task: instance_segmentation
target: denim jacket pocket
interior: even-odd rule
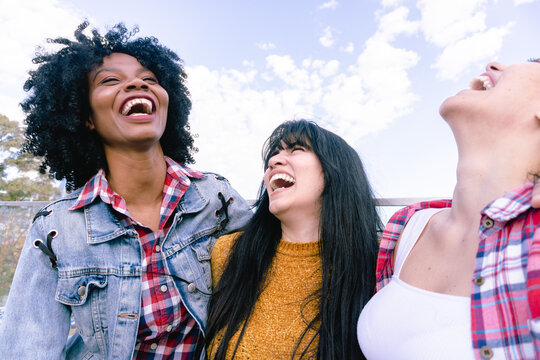
[[[203,293],[210,294],[212,289],[212,283],[210,263],[211,256],[211,252],[210,247],[216,241],[210,235],[190,245],[191,250],[195,253],[196,258],[200,266],[199,270],[200,272],[196,277],[195,281],[197,284],[197,286]]]
[[[197,242],[191,244],[191,248],[195,253],[198,261],[209,261],[211,258],[210,244],[212,243],[208,237],[206,237]]]
[[[81,336],[88,350],[94,353],[106,353],[106,332],[107,328],[106,303],[107,276],[98,274],[86,274],[84,275],[58,279],[56,294],[56,300],[70,307],[77,327],[77,331]]]
[[[190,244],[179,251],[175,251],[171,255],[167,257],[168,266],[171,274],[182,281],[176,285],[179,286],[183,284],[190,287],[188,291],[191,294],[197,293],[209,297],[211,293],[211,281],[210,252],[209,247],[211,240],[211,236],[207,235],[200,238]]]

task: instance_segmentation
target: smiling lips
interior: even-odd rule
[[[149,115],[153,113],[154,109],[154,102],[146,98],[138,97],[140,98],[133,98],[126,101],[123,106],[121,110],[121,114],[125,116],[140,116]]]
[[[282,173],[278,173],[278,174],[273,175],[270,180],[270,186],[272,189],[274,191],[280,188],[286,188],[290,187],[296,183],[294,182],[296,182],[294,178],[286,174]]]
[[[488,90],[494,87],[489,76],[485,75],[480,75],[472,80],[470,84],[470,88],[473,90]]]

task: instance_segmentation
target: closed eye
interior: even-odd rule
[[[289,150],[292,153],[298,152],[299,151],[303,151],[301,152],[307,151],[305,150],[307,149],[302,146],[295,146]]]
[[[526,61],[531,62],[536,62],[540,63],[540,58],[530,58]]]
[[[144,77],[143,80],[147,82],[156,83],[157,85],[158,81],[155,77]]]
[[[119,79],[112,77],[108,77],[104,79],[99,83],[102,84],[108,84],[116,82],[120,81],[119,80]]]

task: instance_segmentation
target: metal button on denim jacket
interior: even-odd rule
[[[75,192],[65,198],[49,204],[31,226],[21,254],[6,306],[4,318],[0,328],[0,353],[4,359],[131,359],[136,340],[141,300],[141,249],[136,230],[122,226],[109,206],[98,199],[83,209],[68,211],[76,200],[79,193]],[[241,229],[252,214],[248,205],[224,178],[207,172],[202,179],[194,179],[179,203],[171,228],[161,246],[167,265],[187,309],[204,331],[206,325],[208,304],[211,293],[210,255],[213,244],[220,235]],[[55,267],[49,257],[37,247],[39,241],[46,243],[47,234],[52,231],[56,232],[49,244],[56,261]],[[68,339],[71,313],[76,321],[77,334]]]

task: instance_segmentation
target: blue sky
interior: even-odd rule
[[[377,197],[451,197],[455,178],[456,152],[451,132],[438,113],[440,102],[464,88],[493,59],[509,64],[540,56],[540,45],[536,37],[540,31],[540,0],[424,0],[216,1],[128,1],[0,0],[0,41],[3,45],[3,55],[0,60],[0,112],[18,120],[23,119],[18,104],[25,96],[22,87],[37,45],[45,46],[45,37],[71,36],[77,24],[86,17],[94,28],[105,29],[118,22],[140,27],[140,35],[155,37],[182,56],[189,76],[188,85],[192,94],[193,108],[190,120],[199,150],[194,168],[221,173],[247,198],[254,199],[262,176],[260,153],[262,142],[281,121],[296,118],[310,118],[342,136],[357,149],[364,162]]]

